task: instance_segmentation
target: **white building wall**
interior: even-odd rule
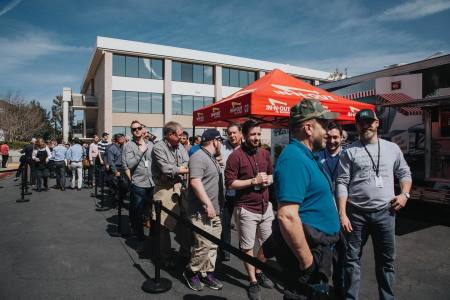
[[[172,90],[172,94],[177,95],[175,94],[186,95],[200,96],[211,97],[215,97],[214,85],[199,84],[173,81],[171,82]]]
[[[162,80],[149,79],[137,78],[126,77],[112,76],[112,90],[132,91],[143,92],[164,93],[164,81]]]

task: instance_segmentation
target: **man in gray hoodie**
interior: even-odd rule
[[[360,283],[360,260],[363,248],[371,234],[374,248],[376,275],[380,299],[394,299],[394,281],[395,275],[394,268],[395,246],[395,213],[405,206],[408,199],[412,183],[410,170],[399,147],[394,143],[378,138],[377,133],[379,121],[375,113],[371,110],[366,109],[360,111],[356,116],[356,124],[360,139],[352,144],[341,154],[336,182],[336,195],[338,200],[340,221],[346,236],[348,246],[346,251],[344,267],[344,288],[346,292],[346,299],[358,299]],[[399,180],[401,192],[395,196],[394,185],[394,174]]]

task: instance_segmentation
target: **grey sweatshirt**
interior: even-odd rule
[[[147,144],[147,150],[144,156],[144,153],[140,151],[139,146],[132,140],[123,146],[122,155],[122,164],[125,170],[130,170],[132,178],[132,184],[133,184],[139,187],[146,188],[153,187],[154,185],[151,169],[152,161],[152,155],[153,143],[149,142]]]
[[[361,142],[357,141],[353,143],[341,153],[336,182],[336,196],[348,198],[347,201],[351,204],[362,209],[369,210],[377,210],[385,208],[395,196],[394,187],[394,175],[401,181],[412,181],[410,169],[406,162],[400,149],[397,144],[379,138],[380,144],[380,166],[379,175],[382,179],[383,187],[381,188],[376,186],[376,174],[373,168],[373,163]],[[378,143],[365,145],[371,155],[376,166],[378,158]]]

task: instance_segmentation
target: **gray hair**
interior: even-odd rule
[[[166,123],[163,128],[163,135],[166,136],[169,134],[176,132],[178,129],[182,129],[182,127],[180,123],[173,121],[169,121],[171,122]]]

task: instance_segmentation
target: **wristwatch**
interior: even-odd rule
[[[408,201],[410,198],[410,194],[406,192],[402,192],[402,193],[407,199]]]

